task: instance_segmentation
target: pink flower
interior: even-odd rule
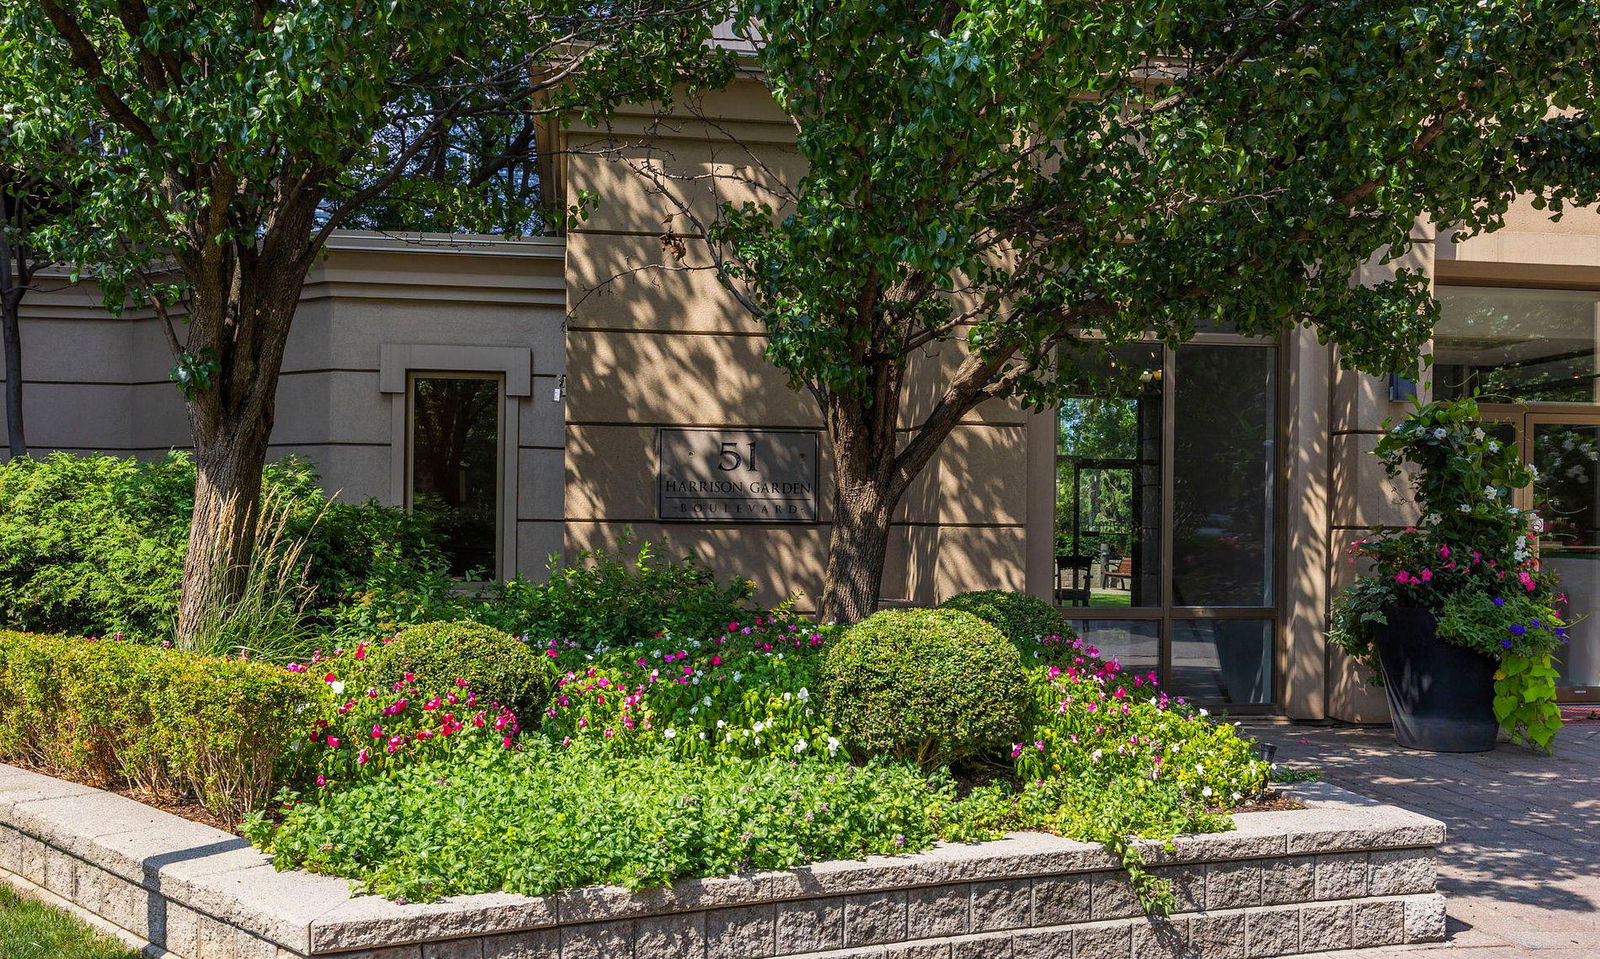
[[[340,740],[336,736],[329,735],[326,739],[327,746],[331,748],[338,748],[340,744]]]
[[[1426,582],[1431,581],[1433,574],[1431,569],[1424,568],[1420,575],[1421,581]]]
[[[717,654],[712,656],[711,661],[711,665],[715,666],[719,666],[722,664],[722,660],[721,655]]]
[[[1024,749],[1023,744],[1017,743],[1013,744],[1012,753],[1012,758],[1015,759],[1020,756]]]
[[[1395,575],[1395,580],[1402,585],[1406,585],[1410,578],[1410,574],[1404,570]]]
[[[366,765],[370,760],[370,751],[364,748],[359,751],[356,761],[360,765]]]
[[[322,787],[326,786],[327,781],[324,775],[319,774],[316,778],[316,784],[318,787]]]

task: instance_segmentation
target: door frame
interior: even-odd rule
[[[1575,407],[1571,404],[1533,404],[1479,403],[1483,421],[1510,424],[1516,431],[1519,455],[1524,463],[1532,463],[1534,452],[1534,427],[1545,423],[1582,425],[1600,427],[1600,407]],[[1584,686],[1557,686],[1557,701],[1566,704],[1600,704],[1600,685]],[[1521,509],[1532,509],[1534,505],[1534,493],[1531,486],[1514,491],[1514,505]]]

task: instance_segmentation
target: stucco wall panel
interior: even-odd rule
[[[592,191],[599,199],[590,216],[579,225],[582,232],[615,232],[657,235],[669,229],[681,233],[699,233],[694,220],[710,224],[717,216],[722,204],[764,204],[780,212],[785,206],[786,187],[799,181],[806,167],[803,157],[791,147],[774,144],[764,145],[755,159],[744,146],[726,141],[719,132],[708,132],[705,139],[664,135],[647,146],[574,134],[570,141],[569,178],[573,197],[580,190]],[[680,201],[692,212],[689,218],[677,215]],[[670,191],[672,200],[662,194],[656,184]]]
[[[521,449],[518,455],[518,520],[543,520],[559,522],[563,519],[564,503],[564,458],[561,450]]]
[[[721,285],[701,244],[690,243],[682,262],[664,253],[658,236],[575,233],[569,237],[572,327],[577,328],[719,332],[758,334],[766,329]]]
[[[386,395],[379,392],[377,371],[305,371],[286,375],[280,381],[273,441],[280,443],[307,444],[324,442],[390,444],[392,435],[391,416]]]
[[[748,424],[766,427],[814,427],[820,420],[814,401],[789,389],[785,376],[762,357],[764,341],[760,338],[632,333],[613,331],[572,331],[568,345],[574,359],[568,379],[571,390],[567,414],[570,422],[696,425]]]
[[[599,547],[612,549],[631,532],[634,542],[647,541],[657,546],[658,555],[674,557],[693,554],[724,578],[737,574],[753,579],[758,586],[757,602],[773,605],[797,593],[802,595],[801,608],[813,608],[822,585],[828,526],[729,524],[711,525],[605,522],[568,520],[566,541],[568,552]]]
[[[939,531],[939,560],[932,601],[942,601],[958,593],[970,590],[995,588],[1020,590],[1024,588],[1024,554],[1026,546],[1026,531],[1022,526],[978,527],[943,526]]]
[[[1372,434],[1342,434],[1332,437],[1331,510],[1334,527],[1408,526],[1418,521],[1419,513],[1410,495],[1404,472],[1394,481],[1387,477],[1379,460],[1372,453],[1380,436]]]

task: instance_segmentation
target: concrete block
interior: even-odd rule
[[[1229,913],[1213,915],[1203,913],[1190,917],[1190,948],[1196,959],[1244,959],[1246,938],[1245,917],[1240,913]]]
[[[1363,852],[1353,852],[1318,856],[1316,863],[1315,896],[1317,900],[1349,899],[1367,896],[1367,877],[1368,863],[1367,854]]]
[[[1305,952],[1320,952],[1353,948],[1354,943],[1353,924],[1353,912],[1351,904],[1342,903],[1334,905],[1305,906],[1301,910],[1301,930],[1300,949]]]
[[[1249,910],[1244,913],[1245,927],[1245,956],[1249,959],[1260,959],[1294,954],[1300,950],[1300,912],[1294,906],[1267,909]]]
[[[1129,918],[1143,914],[1143,908],[1125,873],[1098,873],[1093,876],[1091,891],[1091,919],[1098,920]]]
[[[1126,922],[1087,923],[1072,928],[1072,959],[1129,959],[1132,955],[1132,925]]]
[[[907,938],[907,894],[904,890],[845,897],[845,946],[856,946],[903,941]]]
[[[421,944],[422,959],[484,959],[484,940],[479,937],[468,938]]]
[[[776,919],[776,948],[778,956],[842,948],[845,944],[845,900],[841,897],[826,898],[777,903]]]
[[[1258,863],[1249,861],[1234,863],[1213,863],[1209,865],[1206,883],[1206,909],[1211,911],[1259,905],[1262,899],[1263,867]]]
[[[1314,897],[1316,858],[1307,856],[1298,856],[1268,860],[1262,864],[1262,890],[1261,905],[1273,905],[1309,901]]]
[[[1132,941],[1132,956],[1136,959],[1190,959],[1189,943],[1191,918],[1186,916],[1170,917],[1148,917],[1143,920],[1136,919],[1131,921]]]
[[[1376,850],[1369,855],[1368,889],[1371,896],[1408,895],[1433,892],[1437,883],[1437,856],[1432,850],[1406,849],[1402,850]]]
[[[775,951],[775,907],[771,904],[714,910],[706,914],[707,959],[759,959]]]
[[[1405,901],[1404,931],[1407,943],[1437,942],[1445,939],[1446,921],[1445,899],[1441,894],[1408,897]]]
[[[705,912],[693,912],[685,914],[671,914],[635,919],[635,951],[637,956],[652,959],[699,959],[706,954]]]
[[[634,955],[634,924],[632,920],[619,920],[610,922],[588,923],[561,927],[561,959],[632,959]]]
[[[972,884],[971,890],[972,931],[988,931],[1027,927],[1031,920],[1031,885],[1030,880],[1023,879]]]
[[[1405,939],[1404,925],[1405,917],[1405,902],[1398,899],[1376,899],[1354,902],[1353,907],[1353,947],[1366,948],[1403,943]]]
[[[484,959],[560,959],[560,930],[553,928],[482,937]]]
[[[927,887],[910,890],[907,895],[908,917],[907,939],[933,938],[963,934],[971,931],[970,910],[970,888],[963,884]]]
[[[1033,906],[1032,924],[1036,926],[1047,926],[1088,921],[1091,913],[1092,881],[1088,876],[1068,876],[1064,877],[1046,877],[1033,880],[1032,888]]]

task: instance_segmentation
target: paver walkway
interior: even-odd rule
[[[1435,754],[1399,748],[1387,728],[1261,723],[1247,724],[1248,733],[1276,746],[1279,764],[1319,768],[1325,780],[1368,796],[1438,818],[1447,824],[1448,834],[1440,855],[1440,888],[1446,893],[1450,936],[1447,943],[1328,954],[1343,959],[1400,959],[1442,953],[1467,959],[1600,959],[1600,725],[1572,726],[1560,732],[1551,757],[1506,744],[1483,754]]]

